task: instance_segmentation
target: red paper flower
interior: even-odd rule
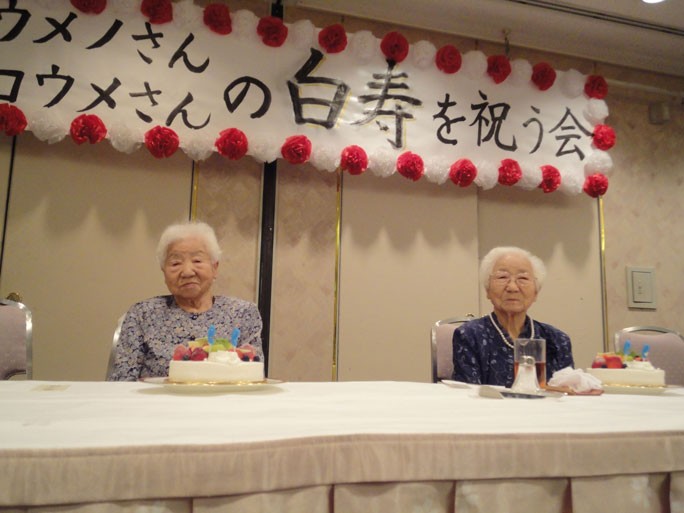
[[[461,68],[462,62],[462,58],[458,49],[452,45],[445,45],[436,52],[435,60],[437,68],[443,72],[448,74],[452,74],[456,72]]]
[[[511,74],[511,67],[509,59],[505,55],[489,56],[487,62],[487,72],[492,78],[497,85],[502,82]]]
[[[73,140],[79,145],[88,142],[92,144],[98,143],[104,139],[107,133],[107,129],[101,119],[97,115],[89,114],[82,114],[73,120],[70,127],[70,134]]]
[[[334,24],[325,28],[319,32],[318,39],[319,45],[328,53],[338,53],[344,50],[347,45],[347,36],[344,27],[340,24]]]
[[[91,14],[99,14],[106,8],[107,0],[71,0],[72,6],[78,10],[84,13]]]
[[[592,75],[587,78],[585,84],[584,91],[586,95],[590,98],[603,99],[607,94],[608,90],[608,86],[606,80],[601,76],[596,75]]]
[[[613,128],[607,125],[602,125],[600,124],[595,126],[593,134],[593,143],[597,149],[606,151],[614,146],[616,140],[616,136]]]
[[[152,24],[163,24],[172,21],[173,17],[173,9],[171,0],[142,0],[140,10],[143,15],[149,18],[149,22]]]
[[[248,149],[248,140],[245,134],[240,130],[236,128],[230,128],[220,132],[219,136],[216,140],[215,143],[218,153],[232,160],[237,160],[243,157],[246,153]]]
[[[471,185],[477,175],[477,167],[468,159],[459,159],[451,165],[449,172],[449,179],[455,184],[464,187]]]
[[[416,181],[422,177],[424,173],[424,164],[422,158],[418,155],[409,151],[407,151],[399,156],[397,160],[397,169],[400,174],[406,178]]]
[[[598,173],[586,177],[583,187],[583,191],[591,197],[596,198],[605,194],[608,188],[608,179],[605,175]]]
[[[27,120],[22,110],[15,106],[7,103],[0,104],[0,132],[4,132],[8,136],[15,136],[21,134],[25,129],[27,125]]]
[[[205,25],[212,31],[221,35],[226,35],[232,33],[232,22],[228,6],[224,4],[213,3],[206,6],[203,13],[203,20]]]
[[[498,184],[510,186],[518,182],[522,176],[522,171],[517,161],[510,159],[505,159],[501,161],[501,165],[498,170],[499,175],[498,178]]]
[[[381,49],[387,60],[395,64],[403,61],[407,57],[409,50],[408,40],[401,34],[398,32],[394,31],[385,35],[381,42]]]
[[[542,181],[539,186],[543,191],[545,193],[549,193],[554,191],[560,186],[561,180],[561,176],[559,170],[553,166],[549,165],[545,165],[541,167],[542,173]]]
[[[286,39],[288,34],[288,29],[280,18],[268,16],[267,17],[261,18],[257,26],[257,33],[261,38],[263,43],[272,47],[280,47]]]
[[[145,133],[145,145],[152,155],[156,158],[164,158],[169,157],[175,153],[179,146],[179,139],[176,133],[170,128],[160,126],[156,126]]]
[[[358,175],[363,173],[368,167],[368,158],[364,149],[356,145],[351,145],[343,149],[341,153],[340,164],[340,168],[347,171],[352,175]]]
[[[532,76],[532,82],[536,85],[539,90],[544,91],[549,89],[554,84],[556,77],[556,73],[552,66],[545,62],[541,62],[534,65]]]
[[[284,159],[293,164],[300,164],[309,160],[311,154],[312,146],[311,142],[305,135],[295,135],[287,138],[281,148],[281,153]]]

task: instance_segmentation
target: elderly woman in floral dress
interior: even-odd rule
[[[547,382],[557,370],[574,366],[570,337],[566,333],[550,325],[532,319],[526,312],[536,299],[546,274],[545,266],[541,260],[526,250],[516,247],[498,247],[493,249],[483,258],[480,268],[480,280],[493,307],[493,312],[484,317],[467,322],[456,329],[453,336],[453,346],[454,380],[477,384],[497,385],[511,387],[514,379],[514,340],[518,338],[541,338],[546,340],[546,366]]]
[[[125,315],[121,328],[119,343],[116,349],[113,369],[108,379],[114,381],[130,381],[148,377],[162,377],[168,375],[168,367],[176,345],[207,336],[210,326],[214,326],[217,338],[229,338],[235,328],[239,328],[238,345],[250,344],[255,347],[258,358],[263,360],[261,338],[262,320],[255,304],[241,299],[223,296],[215,296],[212,292],[212,286],[217,275],[221,251],[214,231],[208,224],[197,222],[170,225],[162,234],[157,249],[157,258],[170,294],[147,299],[134,304]]]

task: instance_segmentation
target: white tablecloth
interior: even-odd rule
[[[387,382],[285,383],[252,391],[219,393],[178,393],[166,387],[146,383],[26,382],[0,382],[0,506],[81,505],[96,504],[99,510],[154,504],[155,511],[355,511],[485,511],[505,502],[507,511],[520,511],[540,501],[552,507],[543,511],[605,511],[608,499],[614,511],[684,511],[684,391],[675,388],[660,395],[624,395],[500,400],[477,397],[477,389],[454,389],[441,384]]]

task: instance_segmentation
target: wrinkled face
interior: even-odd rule
[[[202,238],[191,237],[173,243],[169,245],[165,262],[162,270],[165,278],[165,282],[169,290],[174,297],[190,300],[198,300],[209,294],[214,280],[217,274],[218,262],[212,263],[206,244]]]
[[[494,306],[495,311],[507,314],[525,313],[537,298],[537,288],[531,264],[528,259],[522,256],[512,254],[505,255],[497,260],[489,278],[487,296]]]

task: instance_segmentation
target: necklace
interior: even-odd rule
[[[489,318],[491,322],[500,336],[503,341],[509,348],[514,349],[514,346],[509,342],[507,338],[497,324],[494,319],[491,312],[489,314]],[[533,320],[530,316],[531,334],[531,338],[535,338],[535,330]]]

